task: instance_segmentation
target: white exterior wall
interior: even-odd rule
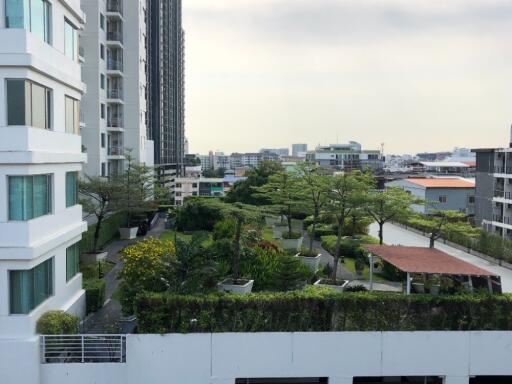
[[[66,248],[79,241],[86,226],[82,219],[82,208],[78,205],[67,208],[65,196],[65,172],[80,171],[86,156],[82,154],[80,135],[65,133],[65,119],[64,102],[65,94],[79,100],[85,87],[81,80],[80,65],[64,55],[64,18],[68,19],[78,27],[83,26],[84,18],[77,1],[52,1],[52,45],[47,44],[38,37],[23,29],[5,29],[5,1],[0,0],[0,96],[0,149],[0,237],[0,339],[33,335],[35,327],[35,322],[41,314],[50,309],[62,309],[83,316],[85,307],[82,279],[80,273],[66,283]],[[5,85],[8,78],[28,79],[52,89],[51,115],[52,119],[51,130],[47,130],[25,126],[7,126],[7,97]],[[52,210],[50,214],[26,221],[10,221],[8,215],[8,175],[52,174]],[[11,315],[9,305],[9,271],[30,269],[52,257],[54,258],[53,295],[27,315]],[[0,372],[0,382],[3,382]]]
[[[37,361],[27,365],[27,359],[22,359],[27,366],[27,371],[17,371],[20,379],[15,383],[48,384],[72,383],[77,384],[109,384],[113,383],[134,384],[144,383],[161,384],[203,384],[211,383],[234,384],[236,378],[254,378],[329,377],[329,383],[348,384],[357,376],[443,376],[446,384],[467,384],[471,375],[512,375],[512,366],[509,360],[512,350],[512,332],[344,332],[310,333],[231,333],[209,334],[127,335],[127,363],[117,364],[46,364],[36,367]],[[33,361],[34,349],[26,345],[14,355],[32,351],[27,357]],[[0,371],[11,374],[4,360],[0,359]],[[0,357],[5,346],[0,343]],[[11,354],[8,361],[15,360]]]

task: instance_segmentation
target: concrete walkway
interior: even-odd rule
[[[83,325],[84,333],[94,334],[109,333],[124,333],[122,322],[123,319],[120,302],[112,296],[117,289],[120,282],[117,278],[118,273],[122,267],[122,263],[119,259],[119,254],[122,249],[139,241],[147,237],[154,237],[158,238],[165,230],[165,220],[160,218],[156,225],[143,237],[131,240],[119,240],[111,243],[104,248],[108,251],[107,260],[115,264],[111,271],[102,278],[106,281],[105,304],[101,309],[94,313],[85,320]]]
[[[512,270],[502,267],[476,256],[437,241],[435,245],[436,248],[453,256],[501,276],[502,286],[503,292],[512,292]],[[384,225],[384,242],[389,245],[397,245],[429,247],[429,239],[426,237],[390,223]],[[378,237],[378,225],[375,223],[370,226],[370,235]]]

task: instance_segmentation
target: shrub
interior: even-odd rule
[[[216,223],[215,224],[213,228],[213,240],[226,239],[233,239],[233,238],[235,234],[235,224],[234,220],[226,219],[223,220]]]
[[[110,216],[103,220],[100,231],[98,242],[98,247],[101,248],[102,247],[113,239],[118,235],[118,229],[123,225],[126,220],[126,213],[117,213]],[[93,251],[94,235],[96,225],[95,224],[89,226],[87,231],[82,235],[82,238],[79,244],[80,250],[83,253],[89,253]]]
[[[49,335],[53,335],[76,334],[78,330],[79,320],[77,316],[58,310],[53,310],[45,313],[39,318],[36,324],[36,332],[39,334]]]
[[[336,235],[336,232],[332,225],[328,224],[318,224],[315,226],[315,230],[312,234],[313,228],[311,224],[308,228],[308,233],[313,235],[315,239],[320,239],[324,236],[332,236]]]
[[[211,231],[216,223],[222,219],[222,214],[221,209],[212,204],[208,204],[205,199],[191,197],[186,199],[184,205],[177,210],[176,215],[176,226],[179,231],[193,231],[202,230]]]
[[[358,285],[348,286],[344,288],[344,292],[366,292],[367,290],[367,289],[364,285],[360,284],[356,284]]]
[[[86,312],[87,314],[98,311],[103,305],[105,301],[105,296],[106,284],[104,280],[96,279],[89,279],[84,281],[84,287],[86,294]]]
[[[166,293],[144,293],[137,298],[136,307],[139,331],[143,333],[231,332],[271,332],[379,331],[502,330],[512,330],[512,295],[460,295],[448,296],[408,295],[389,293],[366,292],[354,293],[338,293],[321,290],[305,290],[301,291],[274,293],[264,292],[248,295],[222,294],[218,293],[204,296],[179,296]]]

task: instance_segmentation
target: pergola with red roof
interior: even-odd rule
[[[407,294],[410,294],[411,284],[410,273],[458,276],[467,276],[471,285],[471,277],[482,277],[487,278],[489,290],[492,292],[492,282],[491,278],[497,277],[499,281],[499,276],[486,270],[452,256],[435,248],[417,247],[394,245],[365,245],[364,247],[372,254],[391,264],[403,272],[407,273]]]

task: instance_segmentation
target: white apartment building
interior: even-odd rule
[[[175,191],[175,205],[181,206],[186,197],[194,196],[211,197],[220,197],[225,196],[227,192],[231,189],[235,182],[246,179],[244,177],[227,176],[223,178],[196,178],[192,177],[182,178],[176,178]]]
[[[82,220],[82,210],[77,200],[77,180],[86,156],[82,153],[79,120],[80,99],[84,90],[78,56],[78,34],[85,20],[78,0],[42,0],[20,1],[0,0],[0,94],[4,96],[0,100],[0,192],[4,198],[0,200],[0,338],[34,335],[35,323],[41,314],[51,309],[61,309],[83,317],[85,308],[85,294],[82,288],[82,277],[78,270],[78,243],[87,226]]]
[[[149,167],[154,164],[153,141],[147,140],[146,110],[146,0],[81,0],[82,7],[87,17],[87,23],[83,32],[80,36],[81,50],[84,58],[83,71],[83,79],[87,86],[87,92],[84,96],[83,115],[85,125],[82,129],[83,142],[88,154],[88,161],[84,168],[84,173],[91,176],[110,176],[118,174],[123,171],[127,148],[131,149],[131,156],[135,162],[146,163]]]

